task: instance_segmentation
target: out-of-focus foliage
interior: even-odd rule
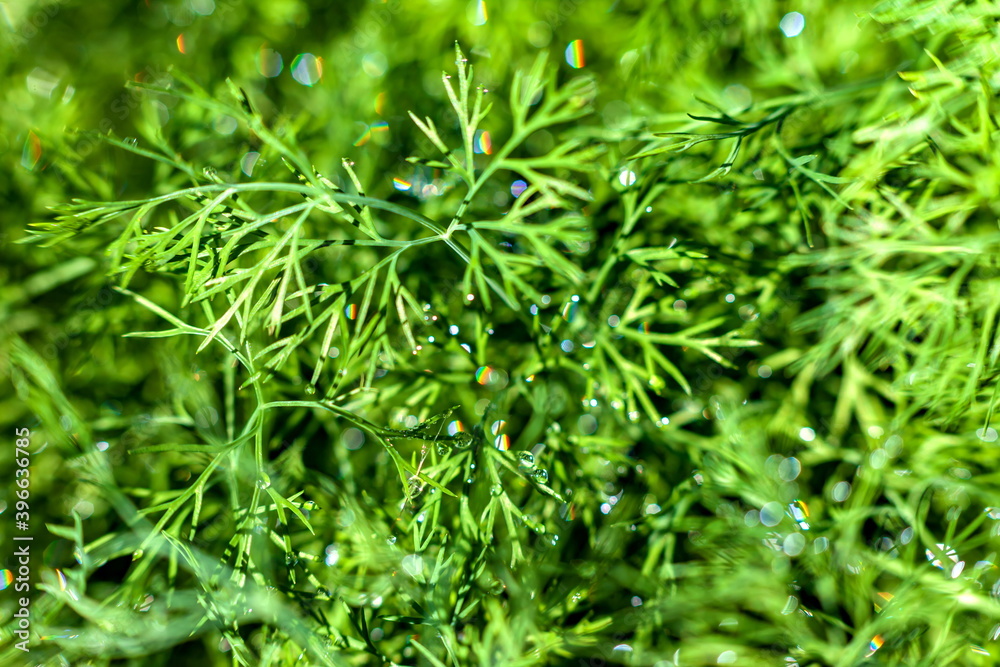
[[[234,0],[111,2],[2,3],[0,148],[5,205],[0,253],[4,433],[31,427],[32,630],[27,664],[458,665],[638,664],[988,665],[1000,651],[996,395],[998,58],[995,8],[986,3],[591,2],[319,2]],[[26,662],[16,645],[13,586],[0,591],[3,665]],[[0,498],[1,565],[13,569],[14,495]],[[0,457],[0,474],[13,481],[12,455]]]

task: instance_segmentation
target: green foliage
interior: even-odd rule
[[[5,166],[14,219],[3,224],[3,366],[14,392],[2,399],[7,426],[32,428],[32,529],[35,545],[31,664],[444,665],[642,664],[986,665],[999,650],[995,405],[998,373],[996,99],[1000,83],[992,8],[978,3],[807,4],[803,34],[785,38],[786,9],[771,3],[480,3],[434,2],[435,21],[414,4],[376,3],[359,9],[249,0],[197,19],[202,2],[151,9],[125,56],[133,76],[123,93],[106,62],[71,90],[49,70],[73,66],[58,46],[80,7],[57,8],[36,70],[16,60],[32,10],[15,15],[3,67],[29,89],[9,88]],[[323,53],[325,66],[296,58],[292,77],[266,75],[270,50]],[[3,664],[20,664],[11,598],[4,598]],[[141,43],[161,20],[183,32],[169,48]],[[588,48],[586,61],[556,58],[577,38]],[[16,534],[7,511],[0,535]]]

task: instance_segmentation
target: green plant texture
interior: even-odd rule
[[[999,395],[1000,14],[992,3],[901,0],[842,3],[426,0],[326,4],[302,0],[203,0],[93,4],[28,1],[2,4],[4,88],[0,308],[3,443],[0,461],[0,664],[289,666],[680,665],[994,665],[1000,658],[1000,436],[992,418]]]

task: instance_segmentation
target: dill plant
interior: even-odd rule
[[[566,483],[576,437],[567,442],[556,417],[567,412],[570,392],[607,400],[608,391],[560,359],[579,344],[613,389],[621,387],[617,409],[637,422],[637,401],[654,419],[662,419],[650,396],[663,390],[662,371],[689,390],[678,368],[654,344],[693,345],[718,359],[713,347],[753,344],[737,337],[699,338],[716,323],[668,335],[650,332],[653,284],[673,281],[653,268],[656,261],[682,255],[681,250],[640,248],[607,257],[598,280],[616,263],[634,264],[632,293],[619,319],[623,327],[641,321],[645,338],[627,337],[646,360],[643,368],[619,353],[612,334],[576,313],[588,276],[566,255],[595,240],[578,203],[593,197],[563,175],[592,169],[601,145],[572,138],[537,156],[521,146],[532,134],[579,119],[588,113],[594,85],[584,76],[557,87],[541,56],[531,70],[516,75],[509,89],[510,136],[478,167],[472,145],[490,109],[484,89],[473,87],[472,68],[456,46],[456,74],[442,78],[459,130],[453,146],[431,118],[410,117],[440,155],[410,158],[413,164],[448,171],[466,190],[449,221],[435,220],[399,203],[369,197],[348,160],[344,188],[312,167],[289,128],[269,129],[244,91],[230,84],[231,104],[218,100],[177,72],[175,87],[134,84],[153,95],[175,95],[197,107],[238,118],[262,141],[262,161],[284,162],[297,182],[226,182],[213,167],[199,171],[170,150],[150,151],[132,141],[101,137],[118,148],[159,161],[195,180],[195,185],[142,200],[74,203],[59,208],[56,222],[38,224],[34,241],[52,245],[83,234],[110,234],[109,269],[119,292],[160,317],[167,328],[126,334],[147,339],[177,339],[174,355],[216,351],[223,394],[192,420],[203,443],[166,443],[130,449],[132,456],[195,456],[202,462],[186,486],[153,494],[130,521],[143,536],[128,546],[133,564],[111,601],[145,599],[161,558],[171,564],[170,582],[198,582],[183,631],[212,626],[238,663],[254,664],[256,653],[239,630],[251,617],[265,620],[272,631],[293,636],[314,659],[333,663],[342,651],[360,650],[390,661],[408,649],[435,661],[461,651],[461,660],[507,661],[525,652],[519,631],[487,643],[465,639],[481,631],[483,613],[506,613],[508,595],[524,597],[533,586],[520,572],[559,553],[559,539],[578,510]],[[370,439],[386,456],[376,455],[378,483],[397,477],[396,499],[346,493],[334,475],[310,470],[304,459],[337,435],[351,441]],[[480,194],[500,169],[522,175],[523,189],[501,219],[481,219]],[[85,546],[78,527],[71,535],[80,551],[94,551],[63,587],[71,599],[85,587],[89,564],[120,557],[121,541]],[[140,272],[175,275],[174,312],[128,288]],[[377,646],[368,625],[376,620],[406,626],[430,624],[440,630],[438,640],[420,642],[414,634],[382,635]],[[456,420],[447,394],[473,381],[488,391],[473,413]],[[355,634],[313,628],[307,639],[300,617],[333,614],[354,626]],[[527,335],[539,350],[505,369],[489,362]],[[327,506],[339,509],[342,531],[321,537],[312,524]],[[449,302],[435,304],[434,282],[452,279],[458,286]],[[409,270],[419,261],[457,269],[450,276]],[[415,413],[393,428],[391,407],[399,401]],[[350,561],[368,571],[364,588],[354,583]],[[385,600],[405,572],[405,598]],[[334,253],[336,261],[306,263],[321,252]],[[123,636],[116,649],[126,656],[132,650]],[[304,434],[288,435],[286,424],[298,424]],[[586,300],[596,300],[602,285],[595,283]],[[333,578],[322,564],[340,562]],[[458,343],[467,327],[471,343]]]

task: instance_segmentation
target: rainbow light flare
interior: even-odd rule
[[[579,69],[585,66],[585,62],[584,45],[582,40],[577,39],[570,42],[567,47],[565,53],[566,60],[569,65],[575,69]]]
[[[474,153],[481,154],[492,155],[492,140],[489,131],[481,130],[476,133],[474,141]]]

